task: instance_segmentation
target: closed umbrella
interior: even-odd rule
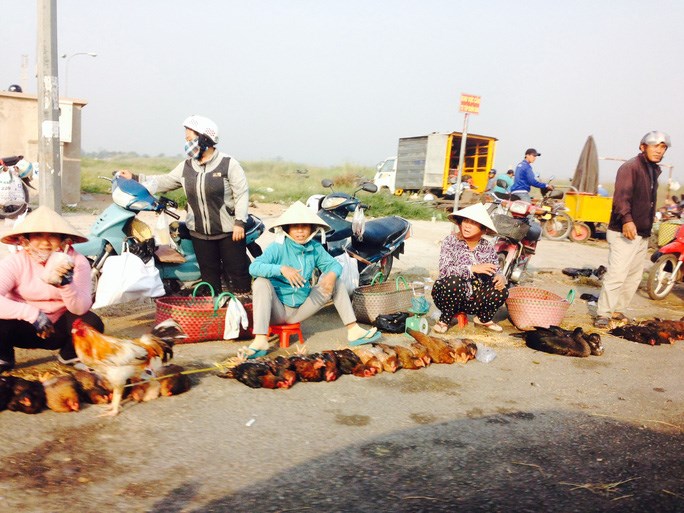
[[[597,194],[599,177],[599,166],[597,149],[593,138],[590,134],[582,150],[572,181],[572,186],[576,188],[579,192],[586,192],[592,194]]]

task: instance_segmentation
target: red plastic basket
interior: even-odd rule
[[[217,301],[222,295],[216,298],[207,296],[169,296],[156,299],[156,313],[155,318],[156,324],[172,317],[189,337],[185,339],[180,339],[178,343],[190,343],[213,340],[223,340],[223,337],[227,307],[216,308]],[[252,338],[252,303],[243,304],[249,321],[247,330],[241,328],[238,339],[245,339]]]
[[[510,290],[506,303],[510,319],[519,330],[527,330],[536,327],[548,327],[552,325],[560,325],[570,305],[574,299],[575,292],[572,288],[565,299],[558,295],[543,289],[528,287],[515,287]]]

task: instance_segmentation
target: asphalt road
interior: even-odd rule
[[[299,383],[289,390],[254,390],[210,372],[193,374],[193,388],[183,395],[127,406],[117,418],[100,418],[97,406],[87,406],[79,413],[63,414],[47,411],[37,415],[0,412],[0,510],[30,512],[240,512],[329,511],[333,512],[528,511],[684,511],[684,344],[650,347],[606,336],[604,356],[577,359],[534,352],[507,334],[516,330],[504,319],[505,334],[491,334],[471,326],[453,335],[469,337],[497,351],[494,362],[431,366],[417,371],[402,370],[365,379],[345,376],[332,383]],[[543,242],[527,282],[563,293],[570,288],[598,292],[592,280],[574,281],[558,273],[558,265],[598,265],[606,247]],[[398,267],[411,278],[434,274],[440,237],[449,229],[448,223],[419,224]],[[329,308],[302,325],[309,351],[344,346],[344,331],[333,308]],[[124,335],[142,334],[154,321],[154,306],[142,303],[104,311],[109,333]],[[240,342],[209,342],[176,346],[176,362],[190,369],[202,369],[235,353]],[[633,315],[674,318],[684,310],[681,286],[669,300],[655,305],[641,291],[634,304]],[[47,351],[18,351],[19,372],[54,365],[54,354]],[[590,308],[577,300],[564,321],[569,325],[588,325]],[[391,344],[402,342],[404,335],[388,335],[384,340]]]

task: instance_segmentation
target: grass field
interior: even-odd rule
[[[250,188],[250,200],[258,202],[290,204],[297,200],[305,202],[311,194],[324,194],[330,191],[321,187],[321,180],[326,177],[334,181],[334,190],[352,193],[363,180],[371,180],[375,172],[374,168],[351,165],[332,167],[313,167],[295,163],[274,161],[241,162],[246,173]],[[178,164],[181,158],[153,157],[120,157],[106,159],[83,158],[81,165],[82,191],[92,193],[108,193],[111,189],[108,181],[97,178],[100,176],[111,177],[114,170],[127,169],[135,173],[150,174],[165,174]],[[435,210],[419,201],[411,200],[408,196],[396,197],[386,192],[375,194],[370,194],[362,191],[358,194],[362,202],[371,206],[367,216],[376,217],[396,215],[411,219],[430,219]],[[183,191],[179,190],[164,195],[177,201],[183,207],[186,202]]]

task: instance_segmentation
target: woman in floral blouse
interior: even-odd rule
[[[443,242],[439,262],[439,277],[432,290],[432,295],[435,306],[441,311],[441,317],[433,328],[437,333],[446,333],[453,317],[460,312],[474,315],[473,324],[484,326],[493,331],[501,332],[503,328],[491,320],[508,296],[505,277],[499,273],[498,259],[493,247],[483,236],[488,230],[496,232],[493,222],[484,205],[478,203],[460,210],[448,216],[450,220],[459,226],[459,232],[450,234]]]

